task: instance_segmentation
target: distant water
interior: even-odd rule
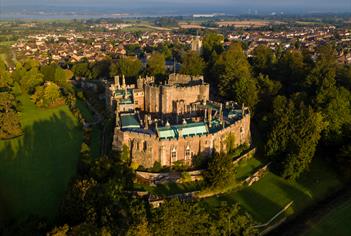
[[[78,5],[74,6],[32,5],[6,5],[8,6],[1,5],[1,0],[0,1],[0,19],[73,19],[118,17],[127,16],[131,17],[166,16],[190,16],[194,14],[224,13],[230,15],[240,15],[255,12],[259,14],[269,14],[273,12],[296,13],[307,13],[313,9],[310,9],[298,7],[282,8],[277,8],[273,6],[260,6],[259,10],[242,5],[235,4],[224,6],[219,5],[215,7],[201,4],[192,5],[168,4],[160,5],[156,6],[151,4],[136,4],[133,6],[128,5],[116,6],[104,6],[98,5],[94,6]],[[340,10],[328,8],[328,11],[343,11]]]

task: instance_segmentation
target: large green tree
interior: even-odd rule
[[[257,94],[258,92],[256,82],[251,74],[251,69],[240,43],[233,43],[229,49],[220,55],[215,65],[215,70],[218,77],[218,84],[219,94],[223,97],[227,99],[236,101],[240,104],[244,103],[244,104],[253,108],[257,102]]]
[[[237,203],[233,206],[227,206],[225,205],[217,208],[211,220],[210,235],[230,235],[251,236],[258,235],[258,231],[253,226],[253,221],[251,217],[246,212],[246,214],[242,212],[240,207]]]
[[[199,75],[203,75],[205,64],[204,60],[202,59],[198,53],[192,51],[183,55],[182,59],[182,63],[180,71],[183,74],[192,75],[194,76]]]
[[[216,152],[212,158],[211,158],[209,162],[207,171],[205,173],[204,177],[207,184],[210,188],[221,188],[231,184],[235,181],[235,166],[234,166],[232,158],[228,155],[221,154],[217,153]]]
[[[79,62],[73,65],[72,70],[74,74],[74,76],[79,77],[86,77],[84,78],[90,79],[92,77],[92,73],[90,69],[89,64],[88,62]]]
[[[134,57],[124,57],[119,59],[118,59],[117,63],[112,63],[110,69],[110,76],[120,75],[120,76],[124,75],[127,77],[135,77],[139,75],[142,69],[142,64],[140,60],[138,58]]]
[[[147,63],[147,71],[149,75],[157,76],[161,76],[165,74],[166,67],[165,66],[165,58],[163,54],[156,52],[155,52],[148,58]]]
[[[222,53],[224,49],[223,46],[224,39],[223,35],[221,35],[215,32],[209,32],[205,34],[203,41],[202,55],[203,55],[205,61],[208,62],[210,61],[215,54],[218,55]]]
[[[32,100],[40,107],[51,107],[60,105],[64,104],[64,99],[61,93],[60,88],[59,86],[52,82],[48,82],[43,86],[41,86],[37,87],[35,92],[32,96]]]
[[[256,74],[262,73],[267,75],[271,75],[273,71],[273,67],[274,67],[276,62],[276,58],[274,53],[273,50],[268,47],[264,45],[259,45],[254,49],[252,62],[253,64],[253,68]]]
[[[180,202],[177,198],[167,202],[158,209],[154,209],[152,223],[151,227],[154,235],[205,235],[207,231],[207,227],[206,227],[209,222],[208,215],[203,208],[201,208],[197,205],[192,204],[184,202]]]
[[[13,76],[15,80],[19,83],[23,91],[27,93],[32,94],[34,93],[36,87],[40,85],[44,82],[44,75],[40,72],[39,68],[39,64],[37,61],[31,60],[27,60],[22,63],[17,63],[15,71],[13,72]]]
[[[22,132],[21,126],[20,119],[17,113],[17,101],[15,96],[12,90],[14,82],[5,64],[0,60],[0,125],[0,139],[6,139],[14,137],[20,135]]]
[[[22,132],[20,120],[16,110],[16,103],[17,103],[14,95],[13,95],[8,91],[4,92],[0,92],[0,139],[7,139],[18,136],[18,135],[22,134]]]
[[[276,79],[280,81],[280,82],[284,84],[284,92],[288,94],[293,93],[300,89],[301,89],[304,80],[306,76],[307,70],[307,65],[305,64],[304,57],[301,51],[295,49],[293,50],[288,50],[283,53],[278,63],[277,67],[277,71],[275,74]]]
[[[312,107],[307,107],[302,103],[296,105],[297,101],[281,96],[277,96],[273,104],[273,111],[270,117],[271,125],[267,138],[266,149],[266,154],[271,157],[275,165],[282,176],[289,179],[295,179],[300,176],[302,172],[306,170],[311,162],[315,152],[322,130],[326,127],[321,114],[313,111]]]

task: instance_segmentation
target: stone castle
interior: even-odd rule
[[[107,91],[109,99],[108,104],[116,113],[116,124],[113,141],[114,150],[122,150],[124,146],[128,148],[132,161],[147,168],[153,166],[155,162],[159,162],[162,166],[171,166],[178,161],[191,166],[196,156],[210,156],[214,151],[223,152],[243,144],[250,145],[251,140],[250,131],[250,111],[245,107],[232,102],[220,103],[209,100],[210,93],[209,84],[205,83],[202,76],[192,76],[177,74],[171,74],[165,83],[156,84],[154,77],[138,78],[136,85],[126,85],[125,78],[116,76],[114,82]]]

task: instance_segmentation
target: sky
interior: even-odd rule
[[[136,4],[159,4],[163,5],[170,4],[189,5],[202,4],[215,6],[218,5],[230,5],[234,4],[241,5],[251,5],[255,6],[270,5],[276,5],[289,6],[294,5],[305,6],[322,5],[326,7],[332,7],[336,5],[338,6],[351,7],[351,1],[349,0],[287,0],[219,0],[215,1],[211,0],[0,0],[6,5],[47,5],[62,5],[77,4],[100,5],[115,5],[132,6]]]
[[[267,13],[272,12],[297,13],[326,12],[351,12],[351,0],[0,0],[0,14],[10,14],[10,12],[21,12],[30,10],[47,11],[70,11],[81,12],[89,8],[89,11],[103,12],[110,13],[113,11],[118,13],[130,13],[165,14],[185,15],[195,13],[213,13],[215,12],[231,14],[244,14],[248,12],[254,12]]]

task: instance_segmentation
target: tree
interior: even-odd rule
[[[234,206],[226,206],[226,205],[218,207],[215,212],[211,221],[212,224],[211,229],[211,235],[236,235],[251,236],[258,235],[258,231],[253,226],[253,221],[251,217],[246,213],[242,213],[239,205],[235,204]]]
[[[165,71],[165,59],[163,55],[163,54],[155,52],[150,57],[147,62],[147,71],[149,75],[157,76],[161,76],[164,75]]]
[[[79,77],[84,77],[88,79],[90,79],[92,76],[91,71],[89,67],[89,63],[87,62],[77,62],[72,68],[72,69],[74,76]]]
[[[295,179],[300,176],[302,172],[306,170],[311,162],[313,157],[322,131],[326,127],[321,114],[313,111],[312,107],[306,107],[302,102],[298,107],[292,99],[289,100],[283,96],[279,96],[274,100],[273,107],[273,112],[270,117],[272,125],[267,137],[266,149],[266,153],[273,161],[279,172],[284,178]]]
[[[337,62],[335,49],[330,45],[321,46],[318,51],[319,55],[316,61],[315,65],[306,79],[306,88],[311,98],[313,107],[322,113],[328,125],[325,134],[325,139],[329,142],[334,142],[341,136],[342,128],[343,126],[351,123],[351,103],[350,92],[343,87],[338,87],[336,79],[336,64]]]
[[[0,89],[4,89],[9,87],[13,85],[14,82],[12,76],[11,78],[11,74],[8,71],[6,64],[2,61],[0,59]]]
[[[112,63],[110,69],[110,76],[112,77],[116,75],[120,75],[120,76],[124,75],[127,77],[135,77],[139,75],[141,70],[142,70],[142,64],[139,59],[138,59],[135,57],[125,57],[118,59],[117,63]]]
[[[92,79],[96,79],[105,78],[109,77],[110,73],[110,66],[111,62],[109,59],[105,59],[105,60],[98,61],[91,65],[91,75]]]
[[[14,110],[10,110],[6,112],[0,112],[0,125],[1,123],[0,132],[0,140],[3,139],[7,139],[11,138],[16,137],[22,134],[22,132],[20,120],[17,114]]]
[[[222,53],[224,49],[223,50],[223,45],[224,39],[223,35],[218,34],[214,32],[209,32],[204,36],[203,43],[202,55],[203,55],[205,61],[208,62],[210,61],[213,56],[213,52],[214,53],[218,55]]]
[[[219,94],[223,97],[229,100],[234,100],[240,104],[244,103],[250,107],[253,108],[257,102],[257,92],[256,81],[252,78],[249,64],[247,60],[239,43],[233,43],[228,50],[221,54],[217,61],[215,66],[218,77],[218,82]]]
[[[61,94],[60,89],[55,83],[49,82],[44,85],[45,86],[40,86],[36,88],[36,92],[33,94],[32,99],[39,107],[51,107],[59,105],[61,105],[65,102]]]
[[[207,225],[209,221],[208,216],[204,209],[195,204],[183,202],[177,199],[172,199],[172,200],[165,202],[159,209],[155,209],[152,213],[152,219],[151,228],[154,235],[207,235]]]
[[[209,187],[214,188],[221,188],[231,184],[235,181],[235,166],[234,166],[232,158],[228,155],[221,154],[217,153],[216,152],[212,159],[210,159],[207,171],[205,173],[204,177]]]
[[[307,73],[307,69],[302,52],[299,50],[286,50],[283,54],[279,61],[277,71],[277,77],[276,79],[280,81],[284,86],[286,93],[291,93],[295,92],[299,89],[301,89],[302,85]]]
[[[7,70],[7,68],[4,64],[2,65],[0,60],[0,125],[0,139],[8,139],[22,134],[20,119],[17,113],[17,101],[15,96],[12,91],[13,81],[10,74]]]
[[[182,63],[180,71],[182,74],[193,75],[191,76],[203,75],[203,72],[205,67],[205,63],[201,57],[195,52],[191,51],[183,55],[182,59]]]
[[[309,93],[314,99],[315,106],[319,106],[325,104],[325,100],[327,97],[329,92],[335,87],[336,83],[335,76],[336,78],[336,64],[337,62],[335,49],[330,45],[325,45],[319,48],[318,55],[319,55],[313,68],[307,77],[304,84],[306,89]]]
[[[253,54],[253,68],[256,73],[257,74],[261,73],[270,75],[272,72],[273,67],[276,62],[275,54],[274,54],[273,50],[268,47],[264,45],[259,45],[254,49]]]
[[[268,75],[259,74],[258,78],[257,79],[257,83],[259,91],[259,95],[260,99],[266,100],[266,99],[277,95],[282,86],[280,82],[278,81],[271,80]]]

